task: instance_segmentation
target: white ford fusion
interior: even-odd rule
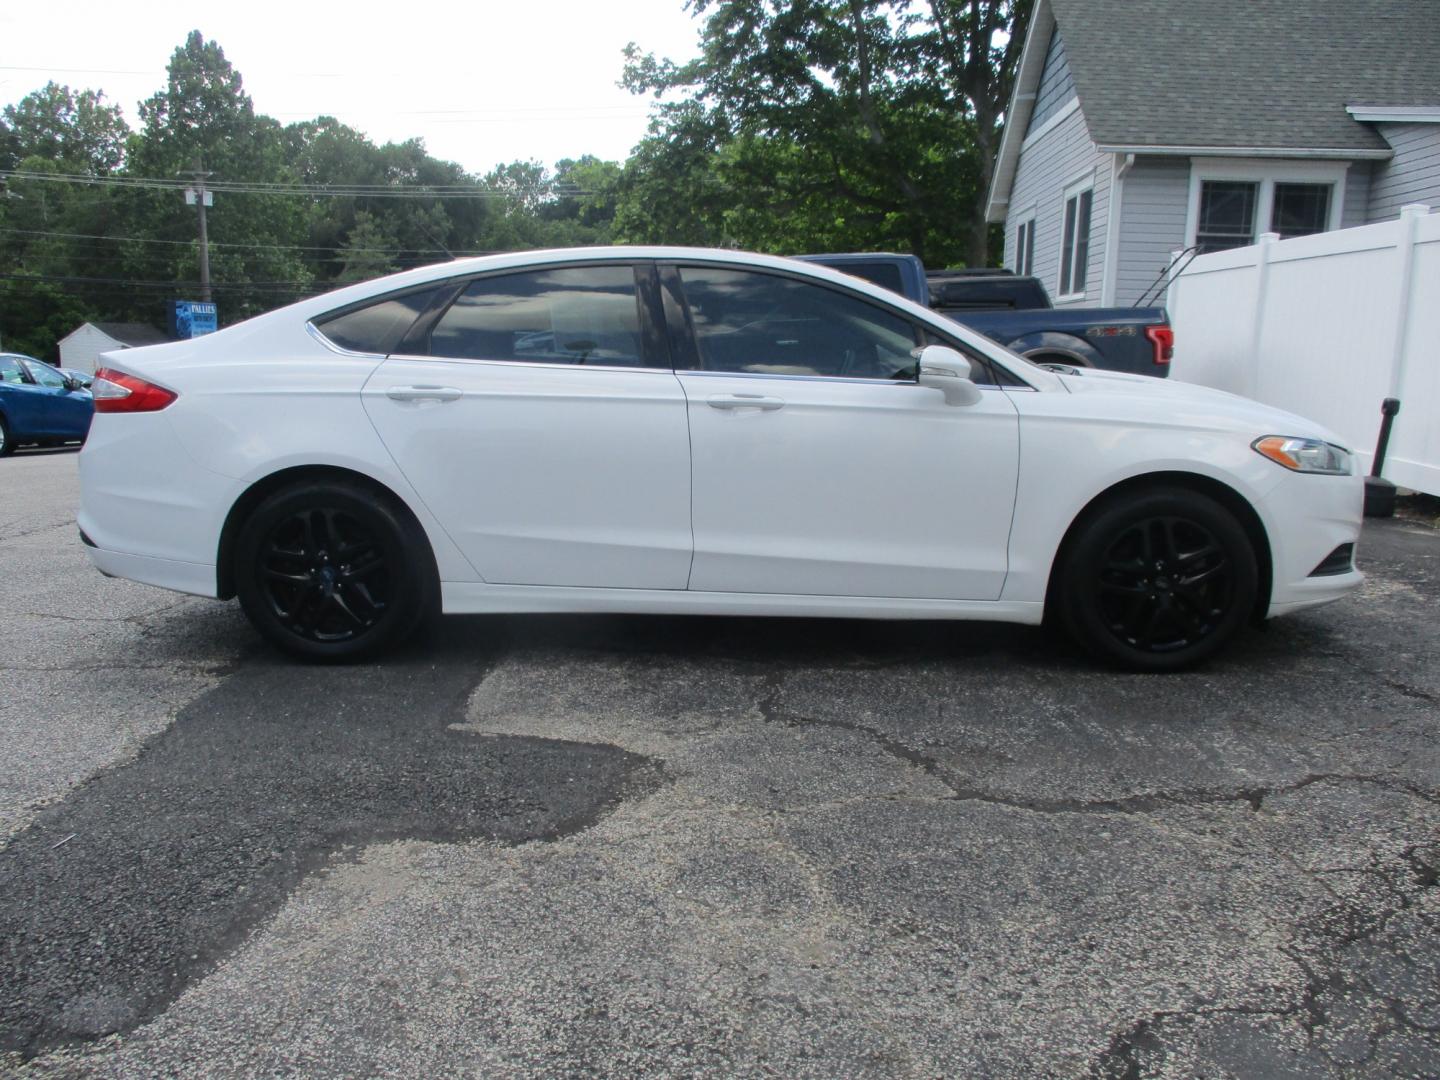
[[[1362,581],[1353,561],[1364,491],[1350,454],[1313,422],[1243,399],[1169,380],[1038,368],[969,330],[878,287],[809,263],[733,252],[668,248],[613,248],[520,253],[447,263],[343,289],[194,340],[106,355],[94,386],[97,414],[81,459],[81,536],[101,572],[205,596],[238,599],[257,629],[280,647],[315,660],[354,657],[397,643],[432,613],[613,612],[1057,621],[1097,656],[1141,670],[1173,670],[1206,658],[1246,623],[1341,598]]]

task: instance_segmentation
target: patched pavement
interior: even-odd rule
[[[94,576],[73,534],[74,455],[21,455],[0,463],[7,499],[0,509],[0,729],[11,763],[0,783],[0,1014],[1,1068],[23,1076],[484,1075],[1166,1077],[1440,1076],[1440,618],[1440,533],[1403,521],[1368,524],[1360,560],[1372,577],[1360,597],[1250,633],[1219,661],[1192,675],[1143,677],[1103,671],[1030,629],[978,625],[598,617],[446,620],[430,640],[385,663],[336,669],[295,667],[258,644],[233,608]]]

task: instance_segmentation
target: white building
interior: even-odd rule
[[[98,358],[102,352],[165,343],[174,339],[151,325],[140,323],[97,322],[86,322],[59,341],[60,367],[90,373],[96,370]]]

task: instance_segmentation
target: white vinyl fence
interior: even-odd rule
[[[1400,486],[1440,496],[1440,214],[1418,204],[1405,207],[1398,220],[1281,241],[1267,233],[1257,245],[1199,256],[1171,281],[1167,303],[1177,338],[1171,377],[1238,393],[1318,421],[1338,433],[1369,470],[1380,424],[1382,399],[1392,397],[1401,400],[1382,474]]]

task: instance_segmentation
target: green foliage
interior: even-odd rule
[[[989,238],[981,204],[1028,9],[1028,0],[800,0],[780,6],[764,0],[692,0],[692,10],[706,17],[699,56],[683,65],[628,50],[623,83],[637,93],[683,96],[658,106],[650,135],[628,162],[616,229],[655,240],[705,239],[776,251],[904,248],[937,264],[986,261]],[[698,220],[678,219],[655,196],[678,186]]]
[[[115,171],[123,161],[129,130],[118,107],[106,104],[103,91],[85,90],[75,93],[70,88],[51,82],[3,110],[6,150],[14,161],[37,157],[64,165],[68,171],[104,175]]]
[[[420,139],[380,145],[328,115],[286,126],[258,112],[220,45],[194,30],[171,57],[164,85],[141,104],[136,132],[101,92],[48,84],[0,112],[0,169],[28,174],[0,181],[0,332],[7,346],[54,359],[54,342],[88,318],[163,322],[165,300],[199,298],[197,215],[176,185],[204,173],[219,189],[208,212],[211,281],[223,324],[331,287],[466,254],[509,249],[620,243],[676,243],[780,251],[908,249],[937,264],[984,259],[988,232],[979,215],[984,186],[1030,0],[689,0],[703,26],[698,57],[681,64],[628,49],[622,79],[633,91],[656,96],[650,132],[624,164],[591,158],[503,163],[481,177],[429,155]],[[34,177],[84,174],[107,182],[73,185]]]
[[[97,317],[95,310],[69,289],[41,280],[3,279],[0,283],[0,343],[5,351],[21,353],[58,364],[57,341],[85,322]]]
[[[169,61],[166,86],[139,106],[143,129],[131,146],[130,172],[152,178],[187,178],[200,171],[218,177],[242,177],[268,184],[294,179],[286,158],[285,130],[273,119],[257,115],[240,77],[217,44],[194,30]],[[212,248],[210,259],[211,279],[227,287],[217,292],[223,321],[233,321],[264,311],[306,289],[314,276],[296,251],[287,249],[304,230],[306,206],[297,199],[282,195],[240,193],[218,196],[208,215]],[[125,272],[140,280],[196,281],[199,276],[198,246],[194,245],[197,209],[185,208],[174,190],[127,191],[127,214],[135,235],[171,242],[147,245],[124,262]],[[198,289],[191,287],[182,299],[199,299]]]

